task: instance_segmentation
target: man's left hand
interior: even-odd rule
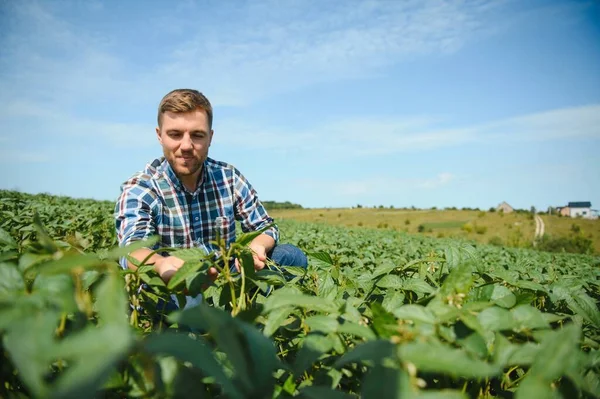
[[[263,245],[253,242],[250,245],[250,249],[252,250],[252,254],[254,262],[254,267],[256,271],[262,270],[265,267],[265,263],[267,258],[266,253],[266,249]]]
[[[254,267],[256,271],[262,270],[265,266],[265,262],[267,258],[266,253],[266,248],[260,244],[252,243],[249,246],[252,252],[253,259],[254,263]],[[237,259],[235,259],[235,267],[238,272],[240,272],[240,261]]]

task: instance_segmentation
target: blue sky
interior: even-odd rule
[[[215,107],[214,138],[210,156],[234,164],[252,183],[263,200],[293,201],[307,207],[390,206],[489,208],[505,201],[518,208],[564,205],[570,201],[591,201],[594,208],[600,208],[600,7],[599,1],[373,1],[267,0],[237,1],[23,1],[0,1],[0,164],[0,188],[111,200],[117,197],[121,182],[162,153],[154,132],[157,105],[164,94],[175,88],[195,88],[206,94]]]

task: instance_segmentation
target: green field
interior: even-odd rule
[[[194,248],[172,252],[187,262],[166,286],[149,265],[141,265],[136,272],[120,270],[116,261],[128,251],[115,248],[111,203],[0,191],[0,397],[114,398],[133,397],[156,398],[186,397],[225,398],[595,398],[600,396],[600,258],[596,256],[547,252],[482,244],[462,238],[428,237],[437,230],[455,231],[457,222],[471,219],[432,218],[432,214],[405,213],[400,218],[386,217],[388,227],[368,228],[364,213],[347,210],[323,210],[321,218],[349,216],[354,227],[280,219],[282,240],[302,247],[309,255],[309,270],[290,268],[284,274],[276,268],[255,272],[245,245],[252,236],[240,236],[232,247],[221,249],[224,256],[235,256],[242,260],[242,273],[232,273],[225,267],[216,282],[203,291],[208,267],[221,265]],[[205,294],[201,305],[165,316],[159,305],[173,293],[185,304],[185,295]],[[429,221],[432,233],[408,234],[393,224],[411,217],[410,229]]]
[[[535,221],[530,213],[516,213],[504,214],[496,212],[464,210],[415,210],[368,208],[342,209],[324,208],[322,209],[275,209],[269,212],[277,219],[288,219],[307,222],[324,223],[349,227],[363,227],[387,229],[441,238],[446,237],[470,240],[482,243],[491,243],[514,247],[532,247],[535,233]],[[552,237],[569,237],[579,235],[591,241],[591,253],[600,254],[600,220],[574,219],[549,215],[540,215],[545,224],[545,234]]]

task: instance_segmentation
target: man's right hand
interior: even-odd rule
[[[155,262],[155,269],[166,285],[174,274],[183,266],[184,262],[183,260],[174,256],[169,256],[167,257],[163,257]],[[211,282],[216,280],[218,276],[218,270],[212,266],[208,271],[208,276]]]
[[[161,257],[155,261],[155,269],[166,285],[172,277],[177,271],[184,264],[183,260],[174,256],[169,256],[167,257]]]

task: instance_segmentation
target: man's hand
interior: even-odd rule
[[[172,277],[177,271],[177,270],[183,266],[184,262],[183,260],[174,256],[170,256],[166,257],[162,257],[155,260],[155,269],[163,281],[167,284]]]
[[[266,258],[267,260],[266,252],[267,252],[265,247],[259,243],[255,243],[254,240],[250,245],[250,249],[251,249],[254,262],[254,267],[256,271],[262,270],[265,266]]]
[[[265,262],[267,258],[266,255],[266,250],[264,246],[258,245],[254,245],[250,244],[250,250],[251,248],[254,263],[254,267],[256,271],[262,270],[265,266]],[[240,272],[240,262],[237,258],[233,261],[237,272]]]
[[[140,248],[129,255],[140,262],[149,257],[147,264],[154,264],[154,268],[166,285],[174,274],[183,266],[184,262],[182,259],[174,256],[169,256],[165,257],[158,254],[152,254],[152,250],[147,248]],[[218,276],[218,270],[212,266],[208,271],[208,277],[212,283]],[[138,269],[132,262],[128,262],[128,267],[133,270]]]
[[[183,266],[184,262],[183,260],[174,256],[168,256],[157,260],[155,264],[155,269],[166,285],[174,274]],[[218,270],[212,266],[208,271],[208,276],[212,283],[217,277],[218,275]]]

